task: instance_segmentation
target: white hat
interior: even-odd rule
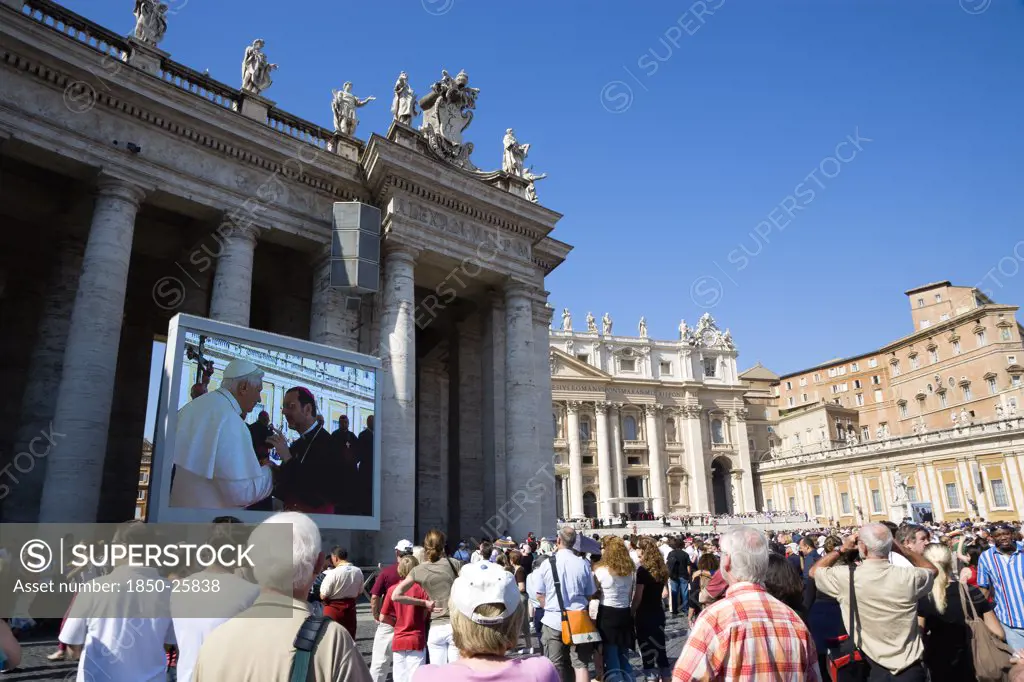
[[[463,615],[480,624],[491,625],[503,622],[514,614],[520,605],[520,594],[513,575],[499,565],[484,561],[463,566],[458,577],[452,585],[450,594],[452,605]],[[476,613],[476,609],[483,604],[503,604],[505,608],[502,614],[492,617],[485,617]]]
[[[403,539],[398,542],[395,547],[395,550],[404,554],[411,554],[414,548],[414,544],[410,540]]]
[[[258,367],[250,361],[242,359],[235,359],[228,364],[223,373],[224,379],[232,379],[247,376],[260,371]]]

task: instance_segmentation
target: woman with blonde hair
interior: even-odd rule
[[[458,659],[459,654],[452,637],[452,627],[448,609],[451,587],[463,566],[462,562],[449,558],[445,551],[446,536],[441,530],[433,529],[426,533],[423,544],[425,557],[394,589],[392,598],[395,603],[426,607],[431,619],[427,642],[429,657],[432,662],[442,664]],[[415,598],[406,594],[414,583],[418,585],[428,594],[428,599]]]
[[[643,665],[644,677],[650,682],[660,679],[666,682],[670,681],[672,671],[668,664],[665,631],[665,613],[662,598],[668,584],[668,570],[664,559],[656,543],[649,538],[642,538],[639,544],[640,563],[636,573],[636,586],[632,602],[632,611]]]
[[[633,679],[634,675],[629,659],[629,653],[635,646],[634,628],[631,610],[632,595],[635,587],[635,566],[622,539],[614,536],[606,536],[603,540],[601,559],[593,568],[594,579],[598,586],[600,603],[596,624],[601,635],[602,654],[605,672],[604,682],[622,682]]]
[[[425,608],[393,602],[393,595],[397,585],[391,587],[386,594],[378,621],[392,626],[394,630],[392,642],[393,660],[393,682],[410,682],[415,671],[424,663],[426,651],[426,624],[428,613]],[[407,555],[398,560],[397,570],[400,578],[406,578],[419,563],[415,557]],[[428,596],[420,586],[413,584],[407,594],[411,597],[424,599]]]
[[[958,582],[954,570],[953,554],[947,546],[933,542],[924,549],[924,557],[938,569],[931,592],[926,599],[922,599],[918,607],[918,621],[924,637],[924,662],[930,672],[932,682],[962,682],[976,679],[974,668],[967,621],[971,616],[971,605],[990,631],[1001,639],[1005,638],[1002,627],[991,610],[991,606],[978,588]]]
[[[452,586],[449,607],[454,642],[459,652],[459,658],[449,665],[439,665],[433,659],[430,665],[421,666],[416,672],[413,682],[480,682],[496,680],[509,680],[513,682],[559,682],[559,675],[549,659],[541,656],[513,659],[506,658],[506,653],[515,646],[526,614],[513,574],[487,561],[467,565]]]

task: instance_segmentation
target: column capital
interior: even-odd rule
[[[422,251],[408,244],[397,243],[386,240],[383,245],[384,256],[386,261],[393,260],[404,261],[414,265],[421,252]]]
[[[663,406],[659,404],[644,404],[643,407],[644,412],[647,417],[653,417],[657,416],[659,412],[663,409]]]
[[[618,402],[609,402],[609,408],[612,413],[619,413],[626,403]]]
[[[749,412],[748,410],[742,408],[734,411],[733,414],[737,421],[745,422],[748,418]]]
[[[581,401],[566,401],[566,406],[567,414],[578,414],[581,406]]]
[[[605,401],[595,401],[595,408],[597,415],[606,415],[613,404]]]
[[[698,405],[689,405],[681,407],[682,414],[688,419],[699,419],[702,414],[702,408]]]
[[[545,326],[550,326],[554,310],[546,301],[534,301],[533,306],[533,319],[536,324],[542,324]]]
[[[262,228],[249,222],[242,223],[236,222],[230,217],[226,216],[215,231],[226,240],[241,242],[250,242],[254,247],[263,231]]]
[[[506,301],[513,297],[532,297],[536,292],[536,288],[527,283],[511,278],[507,278],[503,286]]]
[[[103,170],[96,178],[96,193],[98,197],[109,197],[119,199],[128,203],[137,208],[151,189],[132,181]]]

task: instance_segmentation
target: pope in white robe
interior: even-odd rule
[[[179,410],[174,445],[175,472],[170,497],[170,506],[210,509],[243,508],[262,500],[271,494],[273,487],[272,472],[269,465],[261,466],[253,447],[251,435],[243,417],[259,403],[263,372],[248,360],[234,360],[225,368],[223,384],[216,390],[193,399]]]

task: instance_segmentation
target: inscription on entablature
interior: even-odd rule
[[[561,391],[597,392],[603,391],[603,387],[597,384],[589,385],[581,385],[563,384],[555,377],[554,389]]]
[[[511,236],[499,228],[482,225],[403,197],[395,197],[392,203],[395,212],[416,222],[442,232],[454,235],[465,241],[478,245],[486,244],[487,250],[491,251],[496,247],[501,252],[527,260],[531,259],[531,245],[527,240]]]
[[[655,392],[653,390],[645,389],[614,389],[613,393],[616,393],[624,395],[653,396],[655,396]]]

